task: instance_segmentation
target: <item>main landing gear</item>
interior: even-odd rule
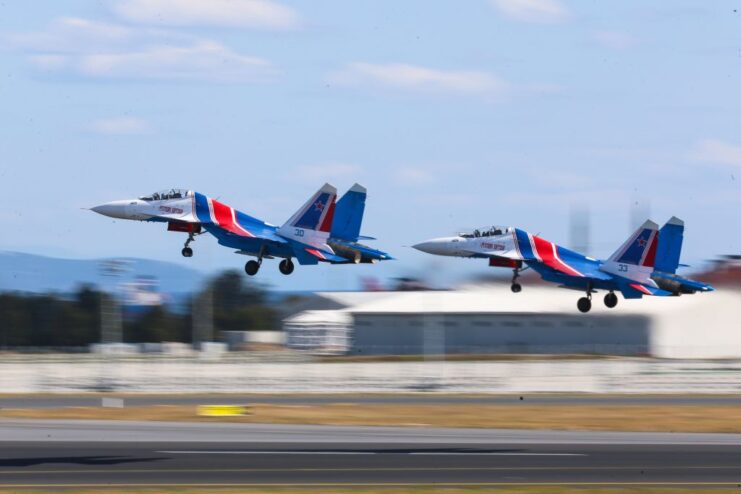
[[[613,292],[612,291],[605,295],[604,299],[604,303],[606,307],[610,308],[614,308],[618,303],[618,299],[617,295]]]
[[[591,310],[592,304],[591,300],[592,296],[592,288],[590,283],[587,289],[587,296],[580,298],[577,302],[577,307],[580,312],[585,313],[589,312]]]
[[[250,276],[254,276],[259,270],[261,266],[265,252],[265,248],[263,247],[258,254],[258,260],[252,260],[248,261],[245,265],[245,270],[246,274]]]
[[[245,264],[245,270],[246,274],[250,276],[254,276],[258,272],[261,265],[261,261],[251,260]]]
[[[189,244],[195,240],[195,238],[194,233],[190,232],[188,238],[185,243],[184,247],[181,251],[181,253],[184,257],[189,258],[193,256],[193,252],[192,248],[189,247]]]
[[[252,276],[258,273],[262,263],[263,258],[265,255],[265,250],[261,250],[259,254],[257,260],[252,260],[248,261],[245,265],[245,271],[247,275]],[[290,258],[282,260],[279,264],[279,271],[285,275],[289,275],[293,272],[295,267],[294,264]]]
[[[294,265],[291,259],[290,258],[282,260],[279,264],[279,270],[282,274],[286,275],[290,275],[294,270]]]
[[[513,275],[511,283],[511,291],[514,293],[518,293],[522,290],[522,286],[518,283],[516,281],[519,276],[519,270],[520,269],[516,268],[513,271]]]

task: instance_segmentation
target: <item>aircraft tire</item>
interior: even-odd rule
[[[513,293],[517,293],[521,292],[522,288],[522,286],[518,283],[513,283],[511,286],[511,290]]]
[[[260,265],[257,261],[253,260],[249,260],[245,265],[245,270],[246,274],[250,276],[254,276],[259,271]]]
[[[578,300],[577,305],[578,310],[583,313],[588,313],[591,309],[591,301],[588,297],[583,297]]]
[[[182,249],[181,253],[183,256],[184,257],[189,258],[193,256],[193,251],[191,248],[187,247],[186,247]]]
[[[604,302],[606,307],[610,308],[614,308],[618,303],[618,299],[617,295],[613,292],[609,292],[611,293],[606,294],[604,298]]]
[[[290,275],[294,270],[294,263],[289,259],[283,259],[279,264],[279,270],[282,274],[286,275]]]

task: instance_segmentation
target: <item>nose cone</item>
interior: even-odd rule
[[[438,238],[436,239],[430,239],[414,245],[412,247],[420,251],[431,254],[440,255],[448,255],[451,249],[452,243],[451,244],[452,238]]]
[[[422,252],[429,253],[433,253],[432,250],[434,250],[434,242],[429,241],[426,241],[412,245],[413,248]]]
[[[126,211],[126,207],[130,202],[126,200],[121,201],[114,201],[102,204],[91,208],[91,210],[99,214],[115,218],[126,219],[130,218]]]

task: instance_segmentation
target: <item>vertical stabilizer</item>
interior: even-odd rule
[[[337,191],[335,187],[327,183],[323,186],[278,230],[279,234],[285,238],[299,242],[303,244],[332,252],[326,244],[333,221]]]
[[[359,238],[367,194],[366,188],[356,183],[341,197],[337,203],[331,230],[331,237],[352,242],[357,242]]]
[[[684,223],[682,220],[676,217],[672,217],[660,230],[655,265],[656,270],[668,273],[676,273],[679,263],[683,241]]]
[[[658,239],[658,225],[651,220],[647,220],[633,233],[609,259],[610,262],[640,266],[653,267],[655,263]]]

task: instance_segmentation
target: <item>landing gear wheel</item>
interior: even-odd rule
[[[578,300],[577,305],[579,311],[583,313],[588,313],[591,309],[591,301],[588,297],[583,297]]]
[[[290,275],[294,270],[294,266],[293,262],[289,259],[283,259],[279,264],[279,269],[282,274],[286,275]]]
[[[188,247],[184,247],[181,252],[184,257],[189,258],[193,256],[193,251],[192,249]]]
[[[258,272],[260,267],[260,263],[259,262],[254,260],[249,260],[245,265],[245,270],[246,274],[250,276],[254,276]]]
[[[511,287],[511,291],[514,293],[518,293],[522,290],[522,286],[518,283],[512,283]]]
[[[618,301],[618,298],[616,294],[612,292],[609,293],[604,296],[604,302],[605,306],[609,308],[613,308],[617,305]]]

